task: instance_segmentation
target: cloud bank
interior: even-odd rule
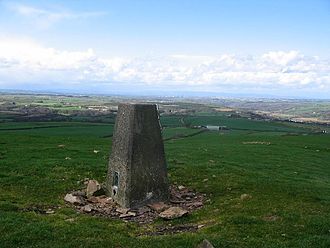
[[[136,85],[147,88],[192,90],[215,91],[224,91],[232,89],[264,89],[264,93],[274,90],[310,90],[330,93],[330,59],[314,56],[307,56],[297,51],[271,51],[258,56],[242,56],[231,54],[226,54],[215,56],[196,56],[179,54],[160,57],[153,56],[129,58],[112,57],[108,59],[98,55],[91,49],[84,51],[67,51],[48,48],[32,41],[0,38],[0,88],[19,85],[23,86],[27,82],[45,87],[57,85],[70,88],[75,87],[82,89],[92,84],[101,87],[111,85],[132,87],[133,92]]]

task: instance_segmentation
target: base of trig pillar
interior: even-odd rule
[[[112,197],[114,201],[126,208],[133,208],[142,206],[153,202],[162,201],[167,201],[169,197],[169,189],[165,156],[163,143],[157,109],[156,105],[150,104],[119,104],[115,126],[112,147],[107,178],[107,187],[108,195]]]

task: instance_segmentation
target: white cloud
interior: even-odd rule
[[[269,91],[280,89],[302,89],[306,90],[313,89],[325,91],[330,91],[330,60],[307,56],[297,51],[272,51],[259,56],[240,56],[228,54],[217,56],[170,55],[165,57],[111,58],[101,58],[91,49],[84,51],[65,51],[44,47],[35,42],[27,40],[13,40],[0,38],[0,87],[18,83],[33,82],[46,85],[56,83],[69,85],[73,82],[81,88],[90,84],[103,85],[116,83],[131,86],[138,85],[148,87],[156,87],[166,89],[198,89],[211,91],[217,89],[249,89],[262,88]]]
[[[298,60],[303,60],[304,56],[297,51],[290,51],[288,52],[278,51],[276,52],[269,52],[263,55],[262,58],[263,60],[268,62],[272,64],[275,64],[281,66],[286,66],[291,64],[289,63],[294,63]]]
[[[107,14],[101,11],[97,12],[73,12],[69,10],[47,9],[41,8],[14,2],[10,2],[5,4],[7,8],[20,16],[28,19],[39,28],[45,29],[58,22],[65,20],[79,19],[84,18],[100,16]]]

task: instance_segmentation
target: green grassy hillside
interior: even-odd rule
[[[330,136],[313,134],[313,127],[242,119],[231,119],[223,115],[189,117],[192,125],[227,125],[231,130],[223,133],[215,132],[206,132],[190,137],[166,140],[165,145],[170,179],[172,183],[182,184],[207,194],[208,200],[204,208],[181,219],[170,221],[159,220],[155,223],[141,226],[137,224],[79,214],[64,203],[63,197],[68,191],[81,188],[84,178],[93,178],[104,182],[111,145],[112,124],[51,122],[43,123],[0,123],[0,247],[194,247],[205,238],[211,241],[215,247],[330,247]],[[190,224],[206,225],[197,232],[158,236],[143,235],[159,226]],[[199,130],[185,128],[181,126],[180,117],[164,117],[161,122],[167,126],[164,131],[164,138],[188,135]],[[44,215],[43,209],[54,208],[56,213]],[[241,200],[241,194],[250,194],[252,199]]]

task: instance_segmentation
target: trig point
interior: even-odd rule
[[[169,197],[169,193],[165,155],[157,109],[156,105],[152,104],[119,104],[115,126],[112,147],[112,151],[110,158],[107,179],[107,186],[108,194],[120,205],[127,208],[133,208],[142,206],[152,202],[163,201],[167,201]]]

